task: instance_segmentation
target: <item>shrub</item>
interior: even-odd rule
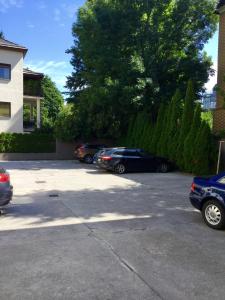
[[[204,121],[201,112],[201,108],[199,104],[195,105],[195,96],[192,83],[193,82],[189,81],[184,106],[183,103],[181,94],[179,90],[177,90],[172,100],[167,106],[162,104],[159,109],[156,125],[155,123],[154,125],[144,112],[138,114],[130,123],[127,139],[130,147],[140,147],[151,153],[166,157],[179,166],[180,170],[185,171],[192,172],[199,175],[207,175],[211,172],[215,172],[215,168],[218,149],[218,139],[212,134],[210,126],[211,126],[210,118],[207,117],[211,114],[204,114]]]
[[[201,108],[199,104],[198,104],[195,110],[194,119],[192,124],[191,129],[185,140],[184,145],[184,169],[189,172],[193,171],[192,170],[192,166],[194,159],[194,152],[196,135],[201,125]]]
[[[165,109],[164,118],[162,124],[162,128],[159,140],[157,146],[157,152],[156,150],[157,155],[167,157],[168,153],[167,150],[167,142],[168,134],[169,118],[171,110],[171,105],[167,105]]]
[[[194,157],[194,161],[192,169],[192,172],[197,175],[205,175],[210,173],[209,166],[210,158],[210,154],[209,152],[210,148],[210,144],[211,134],[209,126],[205,121],[203,121],[201,126],[199,129],[195,139],[195,146],[193,151]]]
[[[173,161],[177,160],[176,159],[176,152],[178,145],[178,139],[180,132],[181,121],[182,113],[182,106],[181,108],[182,101],[182,97],[181,93],[179,89],[177,89],[172,99],[171,104],[171,112],[169,118],[168,127],[167,148],[168,154],[168,158]]]
[[[56,150],[55,138],[51,135],[47,134],[40,134],[36,133],[28,134],[6,133],[0,133],[0,153],[54,153]]]
[[[177,151],[177,159],[178,165],[180,168],[184,168],[184,155],[183,157],[184,143],[186,138],[191,128],[192,120],[193,122],[194,109],[194,105],[195,95],[192,81],[189,81],[188,84],[185,100],[181,126]]]
[[[163,126],[164,119],[166,111],[166,106],[163,104],[161,104],[158,115],[157,120],[155,127],[153,131],[152,139],[150,145],[151,152],[154,154],[156,154],[157,150],[157,146],[161,135],[162,134]]]

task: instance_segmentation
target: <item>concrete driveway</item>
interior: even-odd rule
[[[135,300],[154,299],[224,299],[225,291],[224,283],[225,273],[225,232],[213,231],[204,224],[199,213],[190,206],[188,196],[192,177],[175,173],[165,174],[130,174],[119,176],[97,170],[93,167],[74,162],[45,161],[41,162],[4,162],[0,163],[10,171],[15,194],[13,202],[4,215],[0,217],[0,300],[20,299],[24,300],[41,299],[45,300],[52,299],[100,300],[119,299]]]

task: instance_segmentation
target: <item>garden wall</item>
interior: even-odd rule
[[[83,142],[79,140],[74,142],[68,143],[62,142],[56,139],[55,152],[45,153],[0,153],[0,161],[13,161],[34,160],[70,160],[74,159],[74,151],[77,146]],[[94,139],[89,141],[89,143],[98,144],[105,144],[108,146],[113,146],[113,142],[108,140]]]

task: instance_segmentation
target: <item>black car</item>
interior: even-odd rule
[[[115,149],[123,149],[126,147],[115,147],[111,148],[105,148],[101,149],[94,155],[93,160],[93,164],[96,164],[97,166],[98,160],[98,159],[106,153]]]
[[[0,167],[0,208],[6,205],[11,201],[13,193],[13,189],[11,185],[10,184],[10,176],[8,172],[3,168]]]
[[[104,152],[104,154],[99,156],[97,160],[97,165],[101,168],[113,171],[119,174],[122,174],[126,172],[160,172],[164,173],[169,171],[171,168],[171,164],[167,159],[155,156],[148,153],[141,149],[121,148],[114,148]]]

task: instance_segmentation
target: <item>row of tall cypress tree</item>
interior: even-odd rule
[[[201,119],[201,105],[196,101],[196,97],[193,86],[193,82],[189,80],[185,97],[183,100],[180,90],[176,91],[172,99],[167,105],[161,104],[157,117],[157,121],[153,123],[148,115],[144,112],[138,113],[136,117],[131,120],[125,142],[126,146],[131,147],[137,147],[142,148],[151,153],[156,155],[165,157],[172,161],[178,166],[180,170],[200,175],[205,175],[215,171],[214,169],[217,152],[217,146],[214,138],[208,123]]]

